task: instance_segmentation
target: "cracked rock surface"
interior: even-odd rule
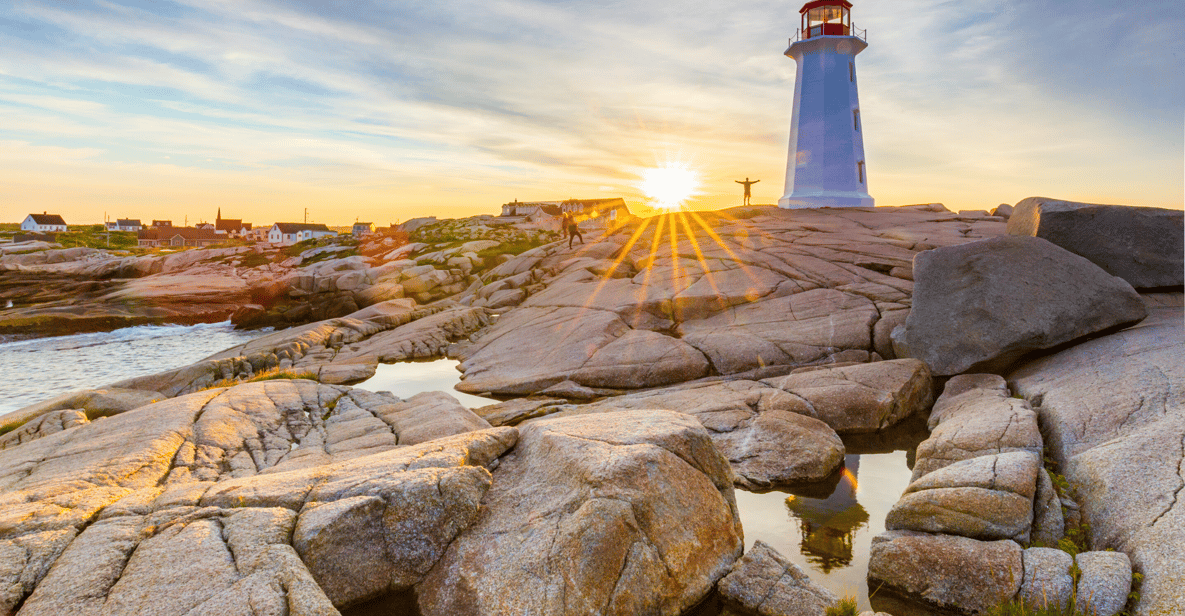
[[[541,420],[520,429],[491,426],[442,392],[427,392],[407,399],[310,381],[279,379],[195,392],[89,422],[76,411],[55,411],[39,419],[40,437],[0,449],[0,613],[127,615],[235,614],[322,615],[417,589],[425,614],[502,614],[506,596],[575,615],[594,605],[604,613],[678,613],[700,601],[739,556],[743,546],[729,467],[701,425],[689,416],[665,411]]]
[[[27,614],[219,614],[231,613],[324,614],[374,595],[409,587],[425,574],[451,540],[473,520],[490,479],[488,467],[517,440],[514,428],[475,430],[482,420],[454,421],[452,435],[410,446],[398,445],[416,411],[439,417],[440,399],[426,404],[306,381],[277,380],[194,393],[91,422],[82,422],[0,451],[0,588],[0,612]],[[343,564],[369,564],[386,563],[358,579]]]
[[[933,389],[928,369],[920,360],[906,359],[813,370],[760,381],[750,380],[705,381],[606,398],[587,404],[572,404],[553,398],[519,399],[475,410],[497,425],[514,425],[532,418],[554,414],[562,416],[637,410],[668,409],[693,416],[706,428],[714,443],[730,461],[738,487],[754,488],[824,479],[843,463],[844,446],[836,432],[869,432],[887,427],[929,407]]]
[[[890,326],[900,324],[911,303],[913,257],[921,251],[1004,235],[1004,219],[961,216],[930,205],[893,208],[822,210],[785,210],[767,207],[656,217],[628,225],[576,250],[557,243],[528,251],[482,276],[485,286],[463,302],[482,302],[510,286],[528,293],[516,306],[507,306],[497,323],[450,351],[462,360],[462,392],[532,395],[567,381],[586,388],[620,390],[653,388],[709,376],[732,375],[781,366],[783,375],[794,367],[891,359]]]
[[[1084,522],[1090,523],[1093,549],[1113,548],[1129,555],[1134,569],[1145,575],[1135,613],[1141,616],[1169,613],[1185,604],[1185,563],[1179,548],[1185,544],[1185,471],[1181,465],[1185,451],[1185,314],[1180,293],[1143,295],[1150,317],[1135,327],[1087,342],[1021,366],[1007,377],[1014,389],[1037,406],[1048,438],[1049,450],[1076,491]]]
[[[691,417],[666,410],[541,419],[523,425],[517,447],[501,460],[476,522],[454,542],[416,590],[424,616],[452,614],[596,614],[614,615],[657,614],[675,616],[699,602],[742,554],[743,542],[728,464],[712,444],[705,429]]]
[[[723,597],[736,602],[762,616],[814,616],[822,614],[840,599],[827,589],[816,584],[796,565],[763,541],[757,540],[752,547],[736,564],[733,569],[719,584],[719,591]]]

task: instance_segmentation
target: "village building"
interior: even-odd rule
[[[111,231],[138,231],[144,228],[140,220],[138,219],[118,219],[115,221],[107,221],[105,224],[106,230]]]
[[[68,226],[61,216],[56,214],[52,215],[45,212],[41,214],[29,214],[26,219],[21,223],[21,231],[38,233],[61,232],[68,232]]]
[[[338,234],[330,229],[325,225],[317,223],[282,223],[278,222],[273,224],[268,233],[268,241],[273,244],[288,245],[311,239],[334,236]]]
[[[241,238],[256,242],[267,242],[269,238],[270,227],[265,226],[259,227],[251,227],[244,229]]]
[[[375,232],[375,224],[368,222],[354,222],[352,230],[352,235],[357,238],[376,233]]]
[[[584,227],[604,227],[623,223],[632,216],[623,198],[606,198],[604,199],[572,199],[561,201],[512,202],[503,205],[501,214],[498,218],[500,222],[529,223],[542,228],[559,227],[559,223],[565,215],[569,215]]]
[[[227,241],[227,235],[217,233],[212,229],[185,227],[160,226],[141,229],[137,236],[139,247],[157,247],[161,246],[182,247],[202,247]]]
[[[231,237],[239,238],[244,236],[246,232],[250,231],[252,227],[252,223],[243,223],[241,219],[225,219],[221,217],[221,211],[219,207],[214,225],[214,230],[221,234],[225,234]]]
[[[172,227],[172,223],[171,220],[153,220],[151,226],[151,227],[155,228],[164,227]]]

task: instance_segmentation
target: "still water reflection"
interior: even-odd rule
[[[844,438],[847,451],[843,468],[827,480],[764,493],[735,491],[748,550],[757,539],[768,543],[801,568],[816,582],[840,596],[855,596],[862,610],[871,609],[867,582],[868,558],[872,538],[884,531],[885,517],[909,483],[916,445],[927,437],[923,418],[913,418],[893,430],[877,435]]]
[[[440,359],[429,361],[405,362],[378,365],[374,377],[353,386],[372,391],[387,391],[404,400],[422,392],[441,391],[446,392],[458,399],[463,406],[471,409],[496,403],[499,401],[459,392],[453,388],[459,383],[461,374],[457,369],[459,362],[449,359]]]

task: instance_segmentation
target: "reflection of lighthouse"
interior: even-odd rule
[[[786,498],[786,507],[800,522],[801,537],[800,548],[806,559],[825,573],[849,565],[853,557],[852,539],[855,532],[868,523],[869,515],[855,498],[858,484],[859,455],[846,455],[843,475],[831,495],[825,499],[790,496]]]
[[[866,38],[851,24],[850,11],[852,4],[846,0],[814,0],[805,4],[800,11],[802,25],[797,42],[793,39],[785,54],[796,61],[797,67],[786,177],[785,194],[778,202],[781,208],[850,207],[872,207],[875,203],[868,190],[854,57],[867,47]]]

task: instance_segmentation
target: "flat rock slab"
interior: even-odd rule
[[[1014,597],[1020,589],[1023,578],[1022,548],[1014,541],[1004,540],[986,542],[958,536],[891,531],[874,538],[870,551],[868,579],[871,587],[883,582],[887,587],[912,598],[921,600],[939,607],[970,613],[984,613],[991,608]]]
[[[919,251],[1003,235],[1004,220],[970,220],[939,208],[883,208],[846,212],[816,212],[755,208],[736,218],[728,213],[660,216],[632,223],[584,247],[569,250],[563,243],[541,247],[515,257],[482,276],[484,286],[467,299],[476,305],[512,288],[529,295],[518,305],[505,310],[496,324],[453,350],[462,361],[464,392],[531,396],[568,379],[583,387],[629,390],[663,386],[708,376],[735,375],[772,366],[806,366],[885,359],[888,333],[907,311],[913,289],[911,261]]]
[[[907,530],[958,535],[982,540],[1013,539],[1023,543],[1028,541],[1033,521],[1033,501],[1039,471],[1043,472],[1038,455],[1028,452],[1012,452],[973,458],[954,463],[925,475],[912,483],[886,517],[885,524],[887,530]]]
[[[887,428],[912,415],[929,408],[934,399],[932,379],[928,367],[921,360],[905,359],[814,370],[762,381],[767,384],[805,399],[810,403],[810,415],[822,421],[840,433],[873,432]]]
[[[1008,375],[1009,384],[1027,399],[1038,401],[1050,454],[1075,490],[1084,522],[1091,524],[1091,544],[1095,549],[1111,548],[1128,554],[1135,569],[1145,575],[1134,614],[1141,616],[1170,613],[1185,603],[1185,566],[1179,547],[1185,544],[1185,498],[1181,498],[1185,481],[1182,466],[1185,440],[1185,318],[1180,293],[1146,296],[1151,316],[1136,327],[1090,341],[1027,364]]]
[[[994,381],[987,381],[969,389],[950,388],[936,401],[929,422],[932,430],[930,436],[918,446],[912,481],[917,481],[927,474],[964,460],[1010,452],[1026,452],[1038,458],[1042,455],[1043,442],[1036,415],[1027,401],[1009,397],[1007,389],[1001,390]]]
[[[737,562],[732,570],[717,586],[722,596],[764,616],[816,616],[823,613],[838,602],[838,597],[828,590],[816,584],[796,565],[763,541],[758,540],[748,552]]]
[[[1114,276],[1122,278],[1137,289],[1183,286],[1185,280],[1185,212],[1161,208],[1091,204],[1032,197],[1018,203],[1007,224],[1008,234],[1039,237],[1086,258]]]
[[[701,425],[688,416],[665,411],[540,419],[523,425],[518,447],[501,460],[476,522],[449,549],[416,590],[424,616],[451,614],[679,614],[699,602],[740,556],[744,545],[732,491],[731,471]]]
[[[906,321],[905,340],[911,355],[925,361],[936,375],[954,375],[966,372],[1000,372],[1029,352],[1053,347],[1108,329],[1137,323],[1148,314],[1133,287],[1085,259],[1040,238],[1008,236],[920,253],[915,260],[913,306]]]

